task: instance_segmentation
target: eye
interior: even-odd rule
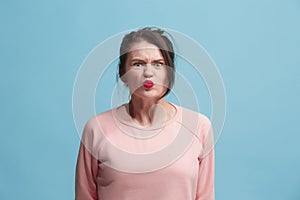
[[[154,66],[159,67],[163,66],[164,64],[161,62],[156,62],[154,65]]]
[[[138,67],[138,68],[143,66],[143,64],[141,63],[134,63],[133,66]]]

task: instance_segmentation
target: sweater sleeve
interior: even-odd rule
[[[88,123],[85,127],[80,145],[79,151],[76,168],[75,185],[75,200],[98,200],[97,187],[98,160],[94,157],[93,148],[93,135],[92,137],[93,131],[89,125]]]
[[[202,151],[201,155],[199,155],[198,159],[199,163],[198,180],[196,198],[196,200],[214,200],[214,151],[213,146],[214,144],[213,133],[210,121],[207,122],[201,129],[200,137],[202,142]]]

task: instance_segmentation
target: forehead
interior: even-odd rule
[[[129,50],[128,57],[130,58],[138,56],[139,57],[148,57],[159,58],[163,58],[163,57],[160,50],[156,45],[149,43],[145,41],[139,41],[141,42],[136,42],[132,44],[130,49]]]

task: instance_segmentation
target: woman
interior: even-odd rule
[[[84,129],[77,162],[76,173],[76,200],[83,200],[96,199],[103,200],[214,200],[214,162],[213,139],[210,121],[203,115],[168,102],[164,98],[170,91],[173,85],[175,73],[173,44],[164,30],[153,28],[144,28],[125,35],[120,48],[119,67],[119,77],[130,90],[130,102],[97,115],[88,121]]]

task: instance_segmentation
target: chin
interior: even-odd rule
[[[147,100],[154,99],[152,100],[157,100],[161,98],[165,92],[161,92],[160,90],[160,92],[156,91],[146,90],[144,91],[136,92],[135,91],[134,96],[136,96],[143,99]]]

